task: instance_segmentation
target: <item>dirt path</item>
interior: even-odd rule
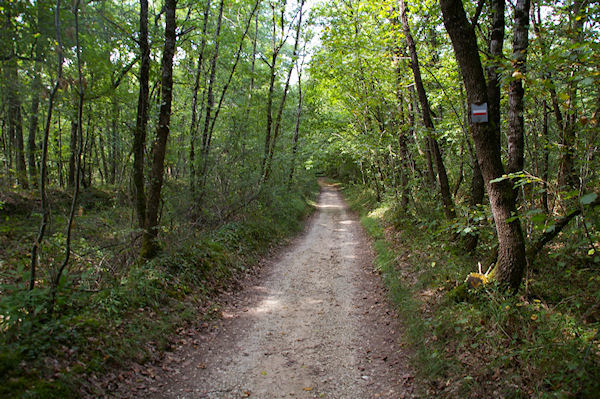
[[[406,358],[401,349],[398,320],[389,309],[379,276],[372,272],[372,255],[368,242],[355,216],[349,213],[340,195],[334,187],[324,184],[318,203],[318,212],[311,220],[304,234],[265,265],[261,274],[251,285],[230,299],[222,312],[223,318],[211,325],[205,324],[197,335],[165,357],[164,363],[154,372],[145,372],[144,380],[152,379],[153,384],[142,383],[135,392],[135,378],[129,382],[131,397],[182,398],[340,398],[411,397],[412,386]]]

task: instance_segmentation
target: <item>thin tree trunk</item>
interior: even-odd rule
[[[77,125],[78,145],[75,162],[75,181],[66,234],[65,251],[65,258],[53,277],[51,289],[49,310],[52,315],[61,278],[69,262],[71,253],[71,247],[72,231],[78,200],[81,176],[81,159],[84,148],[83,137],[83,113],[84,91],[82,70],[81,51],[79,36],[79,12],[80,0],[75,0],[73,7],[73,11],[75,19],[75,30],[76,52],[78,76],[78,95],[77,118]]]
[[[152,153],[153,158],[150,179],[146,212],[146,224],[142,242],[141,257],[147,259],[154,257],[158,253],[159,247],[156,241],[158,233],[158,216],[164,173],[164,162],[167,145],[167,141],[170,131],[170,124],[172,100],[173,78],[173,60],[176,42],[176,0],[165,0],[165,17],[166,23],[164,48],[162,57],[161,80],[161,101],[156,138],[153,144]]]
[[[198,94],[200,86],[200,79],[203,67],[204,53],[206,42],[206,35],[211,1],[207,0],[203,16],[202,37],[198,55],[192,101],[192,111],[190,127],[190,151],[189,155],[190,167],[190,189],[193,198],[195,196],[196,186],[195,148],[196,136],[198,128]]]
[[[432,135],[435,129],[431,116],[431,112],[429,103],[422,80],[417,52],[415,43],[411,33],[404,0],[399,0],[400,13],[405,37],[408,45],[411,58],[411,67],[413,74],[419,100],[421,104],[422,111],[423,123],[428,132],[428,138],[429,144],[437,170],[437,177],[440,188],[445,215],[447,219],[454,219],[456,216],[450,190],[447,174],[439,146],[438,142]]]
[[[543,153],[542,178],[543,182],[542,203],[542,207],[545,213],[548,215],[550,211],[549,204],[549,200],[548,191],[549,187],[548,183],[549,175],[549,143],[548,120],[548,109],[547,104],[545,99],[543,102],[543,122],[542,133],[543,139],[542,143],[543,149]]]
[[[118,176],[120,152],[119,149],[119,134],[118,130],[119,116],[119,102],[115,96],[113,96],[111,102],[111,125],[110,132],[111,136],[110,159],[110,184],[115,184],[117,180]],[[141,73],[140,78],[140,83],[143,78]],[[136,130],[137,128],[137,117],[136,119]]]
[[[276,65],[279,53],[285,42],[283,36],[283,12],[281,16],[281,23],[282,29],[280,42],[277,44],[277,15],[275,9],[275,4],[271,2],[272,14],[272,47],[271,63],[269,64],[270,74],[269,88],[267,97],[266,118],[267,116],[266,127],[266,131],[263,156],[261,164],[261,181],[259,184],[260,187],[265,180],[268,173],[268,160],[270,152],[273,133],[273,102],[276,73]]]
[[[106,157],[104,141],[102,132],[102,130],[98,136],[97,151],[100,158],[99,163],[101,163],[101,175],[103,184],[108,184],[108,166]]]
[[[304,57],[302,63],[297,67],[298,75],[298,104],[296,112],[296,121],[292,143],[292,155],[291,162],[290,171],[288,179],[288,186],[292,186],[295,169],[295,165],[298,148],[299,135],[303,101],[302,92],[302,77]]]
[[[489,123],[492,123],[495,136],[493,137],[494,143],[498,148],[501,148],[501,91],[500,74],[498,70],[498,66],[503,55],[503,51],[505,32],[505,0],[490,0],[491,16],[491,20],[489,50],[491,59],[487,71],[487,92],[488,114]],[[468,96],[468,88],[467,90],[467,98]]]
[[[214,88],[216,77],[217,62],[219,54],[220,35],[223,13],[224,1],[220,0],[219,7],[219,11],[217,19],[217,24],[215,30],[214,38],[215,46],[211,62],[209,79],[207,91],[207,98],[203,131],[202,136],[202,147],[201,154],[203,167],[200,172],[202,183],[200,189],[200,194],[202,198],[206,182],[206,176],[208,163],[209,143],[209,132],[211,121],[212,113],[215,101],[214,98]]]
[[[62,148],[62,134],[61,115],[60,110],[57,110],[57,119],[56,117],[57,123],[57,155],[58,173],[59,187],[64,187],[64,170]]]
[[[70,150],[69,159],[68,181],[67,183],[69,187],[73,187],[75,183],[76,161],[77,148],[78,138],[77,134],[78,134],[79,129],[77,116],[74,117],[76,118],[71,120]]]
[[[530,263],[531,264],[537,255],[546,244],[554,239],[569,223],[572,219],[581,214],[583,207],[576,208],[556,221],[553,228],[545,231],[527,250],[527,256]],[[600,196],[597,196],[596,200],[587,205],[588,208],[592,208],[600,206]]]
[[[489,108],[490,121],[483,123],[471,123],[472,133],[475,144],[478,161],[485,181],[496,226],[499,244],[497,261],[494,273],[495,278],[502,284],[509,286],[516,291],[521,283],[526,264],[524,240],[519,219],[512,218],[516,212],[514,193],[511,182],[506,179],[500,180],[504,174],[504,168],[501,159],[501,149],[499,143],[499,127],[493,121],[499,119],[498,115],[492,115]],[[472,25],[468,22],[464,8],[461,0],[440,0],[444,23],[452,42],[456,58],[460,67],[467,92],[467,99],[470,104],[478,104],[489,103],[488,91],[480,58],[476,35]]]
[[[17,60],[15,55],[13,54],[9,61],[6,62],[4,72],[6,82],[8,110],[8,122],[9,136],[12,138],[15,150],[15,161],[17,177],[17,181],[21,187],[27,189],[28,185],[27,172],[26,168],[22,118],[21,109],[21,100],[18,91],[19,84]]]
[[[140,84],[137,109],[136,126],[134,132],[134,139],[132,152],[134,156],[133,167],[133,179],[135,190],[135,202],[138,226],[143,229],[146,227],[146,204],[144,170],[144,158],[148,116],[149,79],[150,61],[150,49],[148,39],[148,0],[140,0],[140,36],[139,43],[141,56],[140,71]],[[114,175],[114,169],[111,169],[111,181]]]
[[[203,148],[203,161],[202,174],[203,178],[202,189],[204,189],[206,183],[208,168],[209,155],[214,128],[225,98],[226,94],[236,70],[243,48],[243,43],[248,32],[255,12],[256,12],[261,0],[257,0],[245,26],[245,29],[240,40],[233,65],[227,80],[222,89],[220,97],[209,127],[206,136],[207,139],[205,148]],[[209,117],[208,108],[207,109],[207,118]]]
[[[17,178],[19,184],[23,189],[28,189],[28,183],[25,156],[25,151],[23,135],[23,128],[21,108],[21,100],[19,90],[19,78],[17,57],[15,53],[15,45],[16,41],[15,28],[13,24],[14,17],[10,11],[12,7],[9,7],[6,11],[5,27],[6,31],[13,36],[13,40],[5,44],[9,49],[8,58],[4,65],[4,75],[6,87],[6,96],[8,116],[8,127],[9,133],[15,152],[15,159]]]
[[[415,91],[414,86],[409,86],[410,100],[408,106],[408,113],[409,125],[411,126],[412,134],[418,150],[421,155],[425,155],[425,158],[427,167],[426,182],[432,187],[434,187],[436,183],[436,175],[434,171],[432,153],[429,140],[426,139],[424,143],[424,149],[421,148],[419,144],[419,138],[417,133],[418,129],[418,125],[416,116],[419,111],[418,102]]]
[[[37,187],[38,180],[36,162],[36,154],[37,150],[36,145],[36,137],[38,128],[39,110],[39,105],[40,95],[42,88],[41,75],[40,77],[42,57],[41,45],[36,43],[35,62],[33,74],[31,106],[28,137],[27,157],[31,184]],[[37,3],[38,13],[38,25],[40,20],[40,11],[41,5]]]
[[[508,142],[508,149],[507,172],[513,173],[524,170],[524,108],[523,101],[525,92],[522,82],[523,77],[526,72],[526,64],[528,43],[529,17],[530,0],[517,0],[514,12],[513,39],[513,79],[509,84],[509,111],[508,116],[509,122],[509,126],[507,134]]]
[[[44,238],[49,218],[49,210],[46,191],[47,173],[47,157],[50,127],[52,120],[52,114],[55,98],[59,88],[60,79],[62,79],[63,53],[62,41],[60,29],[60,0],[57,0],[55,10],[55,26],[57,47],[58,67],[55,83],[49,95],[48,108],[44,130],[40,168],[40,181],[39,186],[40,192],[41,214],[42,215],[36,239],[32,247],[31,254],[29,290],[33,290],[35,286],[39,252],[42,251],[40,247]]]
[[[262,180],[267,182],[272,168],[272,162],[277,141],[281,128],[281,120],[289,87],[290,80],[294,65],[297,55],[300,38],[301,27],[303,15],[303,9],[305,1],[301,0],[300,3],[299,16],[293,50],[291,64],[288,70],[286,81],[279,106],[278,112],[273,127],[273,134],[269,144],[270,144],[267,157]]]

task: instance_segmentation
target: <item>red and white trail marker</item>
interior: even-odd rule
[[[488,122],[488,110],[487,103],[482,103],[484,104],[471,104],[471,119],[472,123],[483,123]]]

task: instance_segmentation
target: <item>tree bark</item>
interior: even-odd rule
[[[9,135],[13,141],[15,152],[15,161],[17,177],[17,181],[22,188],[28,189],[28,183],[25,157],[25,153],[23,133],[23,127],[21,109],[22,108],[20,96],[18,91],[19,83],[17,58],[13,53],[10,59],[6,63],[4,67],[4,73],[6,81],[7,91],[6,95],[8,108],[8,125]]]
[[[522,83],[526,70],[526,64],[528,44],[529,16],[530,0],[517,0],[514,12],[513,39],[513,48],[512,52],[513,62],[513,79],[509,84],[509,115],[508,113],[509,125],[507,134],[508,142],[508,149],[507,172],[512,173],[522,171],[524,167],[524,106],[523,102],[525,90]]]
[[[548,190],[549,188],[548,182],[549,176],[549,150],[548,111],[546,100],[542,101],[543,113],[543,125],[542,130],[543,142],[542,140],[543,151],[542,178],[543,182],[542,207],[545,213],[549,214],[550,212]]]
[[[76,160],[78,137],[78,132],[79,130],[77,116],[75,115],[71,122],[70,148],[69,156],[68,175],[68,179],[67,183],[68,187],[73,187],[75,183]]]
[[[495,118],[485,123],[474,123],[470,120],[477,157],[489,196],[492,211],[496,225],[499,245],[498,256],[494,273],[496,280],[516,291],[520,285],[526,264],[524,240],[519,219],[513,217],[516,213],[514,192],[510,181],[506,179],[495,182],[491,182],[505,175],[501,159],[501,149],[499,143],[499,126],[493,122]],[[468,20],[461,0],[440,0],[444,24],[451,38],[456,58],[460,67],[467,94],[467,99],[470,104],[479,104],[488,103],[489,99],[487,87],[481,62],[475,32]]]
[[[110,184],[115,184],[118,178],[120,179],[121,175],[119,171],[120,148],[119,143],[119,134],[118,130],[119,122],[119,102],[115,95],[111,100],[111,125],[110,132],[111,136],[110,157],[110,178],[109,180]],[[140,81],[142,80],[142,76],[140,76]],[[136,118],[136,127],[137,125],[137,116]],[[134,134],[135,136],[135,129]]]
[[[432,135],[435,129],[431,115],[430,105],[427,96],[422,80],[417,52],[415,43],[411,33],[404,0],[399,0],[400,12],[404,33],[408,46],[411,58],[411,66],[418,95],[422,110],[423,123],[428,132],[429,147],[431,151],[436,166],[438,182],[440,189],[445,217],[450,220],[456,217],[454,206],[452,199],[446,170],[441,153],[438,142]]]
[[[487,97],[489,121],[493,125],[494,135],[494,142],[497,147],[501,149],[501,92],[500,75],[498,71],[498,65],[503,55],[503,51],[505,31],[505,19],[504,15],[505,9],[505,0],[490,0],[491,16],[491,22],[489,48],[491,59],[487,71],[488,80],[487,85],[487,89],[488,99]]]
[[[219,7],[219,11],[217,19],[217,24],[215,29],[214,38],[215,47],[213,51],[213,55],[211,60],[209,80],[208,82],[206,108],[204,124],[202,136],[202,147],[201,151],[202,165],[203,166],[200,172],[202,183],[200,189],[200,202],[203,195],[204,187],[206,183],[206,176],[208,164],[208,156],[210,145],[209,131],[211,122],[212,113],[215,101],[214,98],[214,88],[216,77],[217,62],[219,54],[220,34],[223,14],[224,0],[220,0]]]
[[[165,0],[165,18],[166,22],[164,47],[161,64],[161,101],[156,138],[153,144],[152,153],[153,159],[149,185],[146,213],[146,224],[142,242],[141,257],[147,259],[154,257],[158,252],[159,248],[156,240],[158,233],[158,213],[164,176],[164,162],[170,128],[170,123],[172,100],[173,78],[173,60],[176,42],[176,0]]]
[[[299,19],[296,29],[296,33],[292,56],[291,66],[288,70],[286,81],[275,120],[274,124],[272,124],[271,108],[268,108],[268,118],[271,122],[268,126],[268,132],[265,144],[265,150],[267,150],[263,163],[264,165],[262,178],[262,182],[267,181],[270,175],[275,148],[281,127],[281,120],[288,90],[292,71],[297,54],[300,37],[301,27],[303,15],[304,0],[300,0]],[[272,98],[275,74],[275,64],[276,58],[274,55],[271,73],[271,80],[269,92],[269,97],[272,104]],[[277,51],[278,52],[285,41],[281,41]]]
[[[302,77],[304,58],[302,62],[297,68],[298,72],[298,104],[296,112],[296,121],[293,139],[292,144],[292,155],[290,171],[288,179],[288,186],[292,186],[295,169],[295,165],[298,147],[299,136],[301,119],[302,109],[302,103],[303,99],[302,94]]]
[[[81,174],[81,163],[82,153],[84,149],[83,134],[83,112],[84,92],[81,53],[79,34],[79,12],[80,0],[75,0],[72,10],[74,14],[75,28],[76,53],[78,77],[77,110],[77,148],[75,158],[75,176],[73,192],[66,232],[65,249],[64,247],[65,255],[63,260],[53,276],[50,295],[49,313],[53,313],[54,306],[60,283],[61,277],[66,269],[70,260],[72,232],[77,206],[80,188]]]
[[[50,128],[55,99],[57,94],[62,77],[63,63],[64,59],[60,26],[60,5],[61,1],[57,0],[55,10],[55,25],[58,63],[56,79],[49,96],[48,105],[44,130],[40,168],[40,180],[39,187],[40,193],[41,215],[40,223],[36,239],[32,247],[31,254],[29,290],[33,290],[35,286],[39,252],[41,251],[41,245],[44,238],[48,223],[49,217],[49,208],[47,198],[46,186],[47,180],[47,157]]]
[[[245,29],[240,39],[234,62],[227,79],[222,89],[217,106],[214,109],[214,115],[211,120],[210,111],[214,106],[214,98],[212,104],[210,104],[210,110],[207,105],[206,120],[209,124],[205,123],[205,130],[203,133],[203,149],[202,182],[201,190],[204,190],[207,178],[209,155],[214,128],[225,98],[241,56],[243,48],[243,44],[251,25],[253,17],[259,6],[261,0],[257,0],[253,8],[245,26]],[[213,67],[216,73],[216,56],[213,60],[213,64],[211,67],[211,82],[208,89],[211,90],[215,76],[213,76]]]
[[[6,87],[6,97],[8,117],[8,128],[10,140],[14,147],[15,151],[15,163],[18,183],[23,189],[28,189],[28,183],[25,159],[25,149],[24,145],[22,116],[21,109],[22,105],[19,90],[19,78],[17,56],[15,52],[15,44],[17,40],[17,36],[13,22],[14,18],[11,14],[12,7],[8,7],[5,11],[6,17],[5,29],[10,37],[10,42],[5,44],[8,49],[8,57],[4,65],[4,76]]]
[[[192,112],[190,126],[190,151],[189,155],[190,167],[190,190],[193,196],[195,196],[196,186],[195,148],[196,136],[198,128],[198,94],[200,86],[200,79],[203,67],[204,56],[204,52],[206,44],[206,34],[210,12],[210,8],[211,0],[207,0],[203,16],[202,37],[198,55],[192,101]]]
[[[134,157],[133,168],[133,179],[135,190],[135,202],[138,226],[143,229],[146,224],[146,204],[144,170],[144,155],[147,130],[148,112],[149,82],[150,58],[150,49],[148,41],[148,0],[140,0],[140,36],[139,43],[141,56],[140,71],[140,84],[137,109],[136,126],[134,132],[133,153]],[[111,172],[111,179],[114,179],[114,168]]]
[[[37,43],[35,53],[34,75],[32,83],[32,93],[30,115],[28,137],[27,156],[30,180],[33,186],[37,187],[38,180],[36,162],[36,154],[37,150],[36,145],[36,137],[38,128],[39,110],[39,105],[40,95],[42,88],[41,74],[42,53],[40,43]],[[37,6],[38,10],[38,25],[40,21],[40,10],[41,6],[38,2]]]

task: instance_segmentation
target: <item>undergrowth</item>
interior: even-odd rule
[[[234,281],[237,276],[254,268],[259,257],[269,248],[280,243],[301,229],[318,189],[314,179],[307,179],[292,189],[269,189],[234,218],[205,229],[186,221],[178,209],[165,209],[161,234],[162,254],[150,262],[140,263],[137,256],[139,232],[134,228],[130,205],[128,200],[102,190],[84,194],[75,229],[74,260],[60,286],[56,304],[52,314],[47,310],[50,270],[41,270],[35,291],[28,291],[28,248],[33,239],[37,218],[34,213],[27,221],[21,216],[29,212],[19,202],[12,212],[4,208],[1,239],[9,244],[2,248],[0,267],[0,398],[54,398],[75,397],[84,392],[92,396],[102,394],[97,378],[112,368],[117,368],[131,361],[141,363],[155,358],[171,345],[170,338],[177,329],[192,322],[213,317],[212,297]],[[61,262],[60,249],[64,242],[61,232],[61,202],[54,204],[55,214],[39,264],[43,265]],[[66,194],[63,207],[69,202]]]
[[[406,339],[415,349],[413,365],[418,372],[422,397],[575,398],[597,398],[600,391],[600,353],[598,301],[600,291],[599,266],[591,262],[582,266],[567,249],[570,241],[566,240],[565,248],[553,248],[528,271],[524,287],[515,295],[508,295],[492,283],[456,296],[456,287],[460,286],[470,272],[478,271],[478,261],[485,259],[485,251],[466,256],[451,233],[452,227],[429,222],[426,215],[408,215],[397,210],[393,197],[378,204],[374,193],[362,186],[347,185],[343,191],[352,208],[360,213],[363,226],[373,238],[376,252],[376,266],[381,272],[391,298],[404,322]],[[484,239],[479,248],[487,248],[492,244]]]

